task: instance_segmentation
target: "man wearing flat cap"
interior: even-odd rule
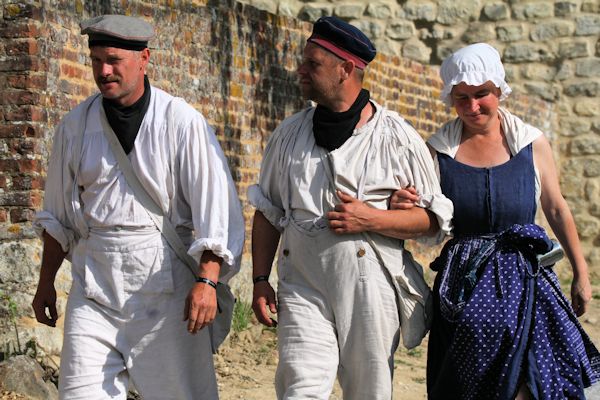
[[[439,239],[449,232],[452,213],[452,203],[442,195],[430,155],[423,141],[413,128],[397,114],[376,103],[362,86],[364,70],[376,54],[372,43],[359,29],[333,17],[324,17],[317,21],[307,42],[298,71],[302,95],[318,104],[286,119],[273,133],[266,147],[258,184],[249,188],[248,198],[256,208],[252,237],[254,296],[253,309],[259,321],[268,326],[276,324],[269,312],[278,314],[279,363],[276,376],[276,391],[279,399],[328,399],[337,373],[345,399],[390,399],[392,395],[393,354],[401,338],[408,349],[417,346],[427,331],[430,306],[429,290],[423,279],[421,268],[403,248],[403,239],[421,237],[428,241]],[[388,199],[397,187],[413,186],[422,194],[419,207],[409,210],[388,210]],[[279,241],[277,299],[268,279]]]
[[[212,130],[202,116],[184,101],[150,85],[145,74],[150,55],[147,43],[154,33],[151,25],[137,18],[107,14],[81,23],[82,34],[88,34],[93,75],[100,93],[90,97],[65,116],[57,128],[48,169],[43,210],[37,214],[34,226],[43,238],[44,248],[39,284],[33,303],[37,321],[55,327],[57,320],[55,276],[64,258],[71,260],[73,279],[66,310],[59,382],[60,399],[126,398],[129,385],[133,384],[144,399],[218,399],[211,349],[223,338],[212,323],[224,303],[217,301],[217,289],[228,291],[222,284],[237,272],[243,243],[244,225],[239,202],[226,160]]]

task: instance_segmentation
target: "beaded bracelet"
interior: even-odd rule
[[[268,275],[260,275],[254,278],[253,279],[253,283],[255,284],[262,281],[268,281],[269,277]]]
[[[216,289],[217,287],[217,283],[207,278],[203,277],[196,277],[195,280],[198,283],[203,283],[207,284],[212,287]]]

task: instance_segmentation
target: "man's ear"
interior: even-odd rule
[[[352,74],[353,73],[355,68],[356,68],[354,61],[350,60],[345,60],[347,61],[344,61],[342,66],[343,70],[343,79],[345,80],[349,78]]]

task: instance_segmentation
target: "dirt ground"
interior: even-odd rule
[[[228,340],[215,357],[221,400],[264,400],[275,399],[275,392],[273,383],[278,356],[276,347],[276,333],[271,329],[263,329],[258,325],[254,325],[238,334],[232,334]],[[400,348],[397,352],[395,358],[394,385],[393,400],[411,400],[426,399],[425,374],[427,337],[422,345],[410,351]],[[600,347],[600,282],[594,282],[594,298],[592,302],[590,311],[579,320],[596,345]],[[342,400],[342,393],[337,384],[329,400]]]

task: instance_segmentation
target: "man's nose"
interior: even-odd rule
[[[112,67],[111,65],[107,63],[103,63],[100,70],[101,76],[108,76],[112,74]]]

